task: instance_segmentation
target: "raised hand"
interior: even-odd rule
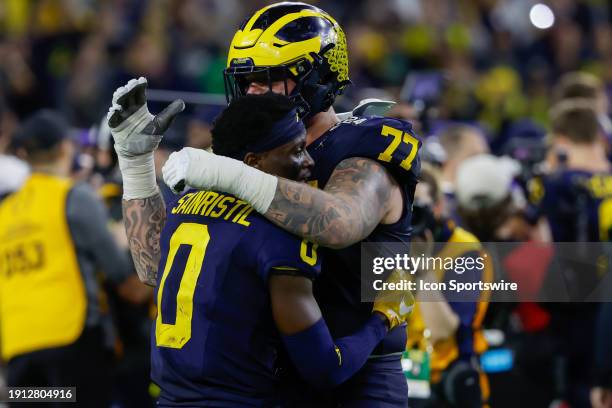
[[[115,143],[114,147],[117,153],[119,165],[123,180],[123,196],[124,200],[145,199],[158,194],[155,173],[153,153],[175,116],[183,110],[185,106],[183,100],[175,100],[161,112],[157,116],[153,116],[148,110],[146,98],[147,81],[143,76],[138,79],[132,79],[126,85],[119,88],[113,93],[112,104],[107,115],[107,120]]]
[[[129,81],[126,85],[119,88],[114,92],[111,106],[107,115],[108,124],[115,142],[115,148],[119,156],[131,157],[153,152],[157,147],[163,136],[177,114],[184,110],[185,105],[183,101],[179,99],[174,101],[155,117],[148,111],[146,96],[147,80],[143,77]]]

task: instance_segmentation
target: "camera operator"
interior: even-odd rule
[[[529,271],[528,277],[541,276],[546,273],[547,266],[539,266],[545,262],[534,262],[534,259],[546,259],[546,253],[532,253],[534,249],[545,249],[527,244],[518,244],[524,241],[547,242],[549,233],[545,227],[536,228],[529,223],[525,214],[526,204],[522,191],[513,181],[520,172],[520,165],[510,158],[480,155],[464,160],[457,172],[457,196],[458,212],[465,227],[483,242],[516,242],[517,246],[512,252],[503,254],[503,258],[496,257],[496,272],[502,272],[502,268],[511,276],[505,261],[520,258],[519,272]],[[485,321],[488,329],[496,329],[503,334],[502,346],[513,348],[515,357],[506,370],[490,375],[491,396],[490,400],[491,406],[517,406],[521,401],[520,395],[529,395],[532,406],[548,406],[554,395],[549,367],[553,357],[546,347],[551,343],[547,328],[550,316],[539,304],[526,302],[516,305],[512,303],[490,303]],[[523,362],[540,362],[535,367],[530,364],[526,370]],[[517,329],[515,323],[521,325]]]
[[[529,240],[532,229],[525,218],[523,212],[526,205],[526,200],[522,191],[514,182],[514,178],[520,171],[520,165],[515,161],[506,157],[497,157],[486,154],[472,157],[465,160],[458,168],[456,181],[457,195],[457,212],[464,227],[475,235],[481,242],[522,241]]]
[[[416,305],[408,326],[408,350],[427,347],[426,343],[431,343],[431,397],[423,405],[427,407],[480,407],[488,398],[488,383],[477,362],[478,356],[488,348],[482,332],[482,322],[488,306],[488,293],[484,292],[476,293],[474,297],[459,299],[448,299],[444,293],[418,292],[417,297],[420,301]],[[426,166],[422,171],[415,195],[413,229],[415,249],[422,243],[435,245],[434,256],[443,258],[450,257],[455,258],[481,257],[483,253],[478,239],[472,234],[457,226],[445,216],[443,199],[434,171]],[[434,270],[419,273],[420,280],[445,282],[457,276],[454,270]],[[469,280],[488,281],[492,279],[493,273],[490,263],[485,262],[483,270],[476,268],[465,273]],[[412,406],[421,405],[416,400]]]

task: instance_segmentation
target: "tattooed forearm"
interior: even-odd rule
[[[326,247],[337,248],[346,247],[367,237],[379,223],[388,209],[393,182],[383,167],[370,159],[360,158],[351,158],[339,163],[323,191],[307,185],[283,179],[279,179],[275,196],[265,216],[270,220],[284,229]]]
[[[160,193],[145,199],[123,200],[122,204],[124,221],[130,249],[137,273],[142,282],[152,286],[156,286],[156,277],[158,265],[160,258],[160,234],[166,219],[165,205]]]

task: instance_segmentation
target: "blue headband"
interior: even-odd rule
[[[271,150],[288,143],[305,133],[306,129],[303,123],[299,118],[296,110],[292,109],[286,116],[279,120],[273,125],[268,134],[259,140],[248,144],[233,156],[238,159],[243,159],[247,152],[260,153]]]

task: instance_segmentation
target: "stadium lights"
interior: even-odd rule
[[[542,30],[547,29],[553,26],[555,19],[552,9],[548,6],[541,3],[539,3],[532,6],[529,13],[530,20],[533,25],[537,28]]]

